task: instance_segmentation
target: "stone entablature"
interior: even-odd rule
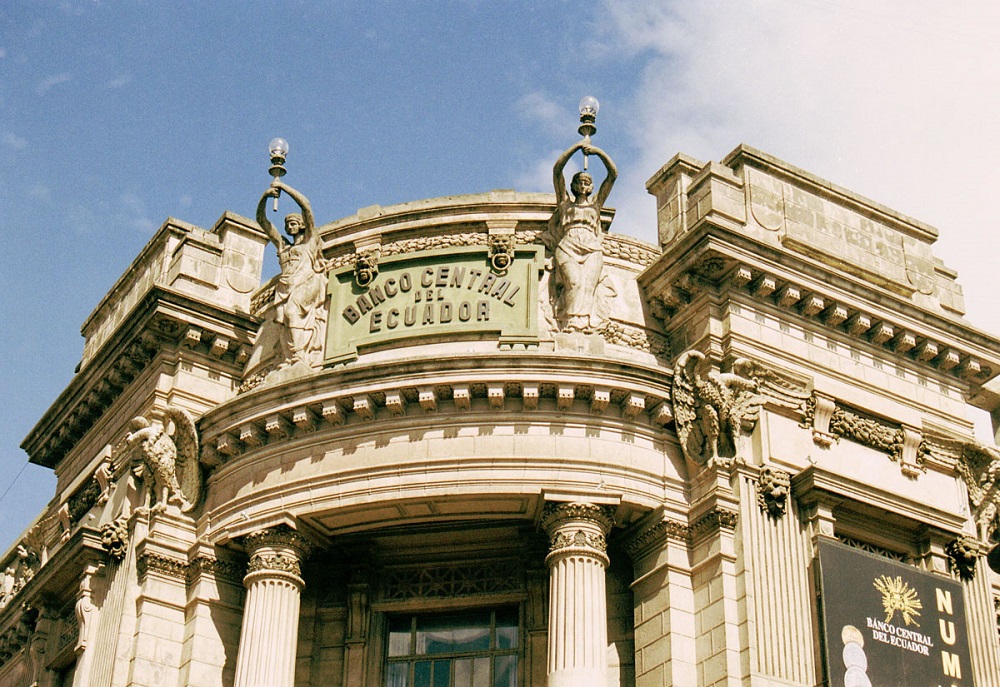
[[[265,239],[260,229],[251,220],[226,212],[210,231],[170,218],[160,227],[141,252],[83,324],[82,333],[86,340],[81,367],[85,367],[154,286],[167,287],[178,292],[223,308],[245,313],[249,312],[250,294],[259,287]]]
[[[955,282],[955,273],[942,265],[930,251],[938,230],[742,144],[720,163],[704,163],[683,155],[676,156],[647,182],[648,191],[657,197],[659,212],[659,234],[661,246],[670,246],[705,221],[741,228],[756,240],[789,255],[798,255],[822,262],[843,275],[877,285],[906,298],[919,307],[954,317],[964,312],[960,287]]]
[[[792,318],[806,320],[818,331],[826,331],[856,345],[886,351],[887,357],[901,356],[910,364],[941,372],[974,384],[981,384],[1000,372],[1000,359],[986,337],[972,329],[943,318],[905,318],[906,307],[887,308],[880,294],[853,292],[834,286],[833,282],[802,279],[805,271],[775,264],[768,269],[742,262],[722,246],[714,246],[698,254],[696,262],[689,255],[662,273],[653,268],[643,275],[642,282],[652,305],[653,313],[667,323],[680,318],[687,309],[698,306],[699,295],[732,291],[770,308],[788,313]],[[938,326],[928,326],[928,319]],[[794,271],[797,277],[785,276]]]

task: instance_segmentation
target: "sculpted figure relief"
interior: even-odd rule
[[[325,306],[328,264],[322,255],[320,240],[316,232],[313,214],[309,201],[300,193],[278,180],[261,196],[256,215],[257,221],[276,247],[281,271],[275,291],[275,318],[280,327],[281,361],[278,365],[278,370],[300,363],[316,368],[322,363],[323,339],[326,327],[327,314]],[[285,219],[285,230],[291,240],[283,237],[266,217],[266,201],[277,196],[282,192],[287,193],[299,206],[302,212],[289,214]]]
[[[133,419],[130,424],[130,431],[126,438],[127,445],[139,448],[132,460],[132,471],[146,483],[147,488],[155,495],[157,502],[154,509],[165,510],[168,504],[178,506],[182,512],[189,512],[196,507],[201,495],[202,479],[199,461],[199,443],[195,422],[186,411],[170,405],[164,412],[164,425],[158,422],[152,423],[140,416]],[[172,426],[172,432],[167,431]]]
[[[601,211],[617,178],[617,167],[603,150],[584,142],[578,142],[561,154],[554,165],[553,178],[558,207],[541,239],[553,255],[554,269],[549,288],[558,327],[562,331],[592,333],[599,325],[596,296],[603,271],[603,232],[600,220]],[[607,175],[593,198],[594,183],[591,175],[586,172],[578,172],[572,178],[568,192],[563,173],[568,160],[577,150],[598,157],[606,167]]]
[[[700,465],[705,465],[716,460],[735,457],[738,439],[744,422],[754,420],[759,411],[758,382],[749,375],[755,365],[746,359],[734,362],[733,373],[717,373],[701,352],[689,351],[680,356],[675,366],[671,392],[676,426],[682,449],[687,458]]]

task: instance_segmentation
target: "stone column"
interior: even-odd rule
[[[545,560],[549,568],[548,687],[575,687],[607,684],[607,639],[606,570],[609,564],[606,549],[606,537],[613,524],[611,508],[585,503],[548,503],[544,509],[541,524],[550,539],[550,548]]]
[[[244,541],[250,560],[244,582],[247,591],[241,630],[235,677],[235,687],[293,687],[299,622],[300,596],[304,583],[301,574],[301,563],[310,552],[312,547],[305,538],[285,525],[248,535]]]

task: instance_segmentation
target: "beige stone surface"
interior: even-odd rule
[[[826,537],[909,561],[937,575],[955,577],[947,546],[959,536],[976,536],[987,552],[991,501],[969,502],[984,487],[966,470],[972,433],[966,402],[996,412],[1000,344],[964,321],[957,277],[932,254],[937,230],[743,145],[719,164],[677,155],[648,182],[658,208],[659,247],[609,232],[601,238],[607,322],[587,332],[559,331],[545,293],[549,259],[540,239],[555,206],[553,195],[496,191],[367,208],[318,228],[324,259],[358,299],[365,291],[352,281],[359,253],[434,274],[453,253],[488,265],[491,239],[513,236],[523,294],[534,288],[526,329],[515,336],[451,321],[403,336],[366,338],[353,354],[262,380],[275,363],[274,283],[259,283],[265,236],[252,222],[227,212],[210,232],[169,219],[87,320],[81,371],[24,441],[31,459],[57,471],[57,494],[35,525],[0,557],[0,687],[69,678],[81,685],[384,685],[389,621],[476,609],[517,609],[519,684],[810,687],[824,680],[814,577],[817,543]],[[186,513],[175,503],[155,508],[126,439],[132,417],[164,420],[168,406],[182,407],[196,419],[205,492]],[[1000,582],[981,559],[964,588],[974,681],[987,686],[1000,670],[993,604]],[[686,407],[676,398],[675,362],[691,350],[705,359],[698,385],[734,372],[752,393],[712,400],[709,386]],[[734,451],[684,457],[682,427],[710,428],[713,411],[731,424]],[[578,503],[609,509],[606,527],[552,527],[545,503]],[[298,551],[259,550],[248,544],[265,531],[295,532]],[[124,527],[129,539],[120,561],[101,540]],[[615,211],[603,207],[598,222],[607,231]],[[328,327],[341,327],[342,313],[330,313]],[[554,555],[569,541],[574,555]]]

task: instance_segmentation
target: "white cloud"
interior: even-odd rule
[[[644,66],[627,127],[642,157],[631,165],[646,178],[677,152],[717,161],[742,141],[940,228],[943,236],[935,252],[959,272],[969,298],[971,320],[1000,333],[1000,311],[985,302],[995,258],[992,205],[996,183],[995,165],[1000,153],[1000,46],[987,32],[1000,24],[1000,3],[971,2],[954,5],[918,0],[902,4],[884,0],[725,0],[695,3],[606,0],[603,11],[611,28],[606,38],[640,59]],[[637,190],[637,178],[628,184],[633,193],[616,194],[612,202],[619,207],[618,228],[655,226],[653,204]]]
[[[65,73],[65,72],[45,78],[36,86],[35,90],[36,94],[40,96],[44,95],[52,88],[58,85],[71,81],[72,77],[70,73]]]
[[[555,132],[561,132],[565,130],[565,123],[576,119],[575,115],[566,108],[557,103],[547,95],[536,90],[523,96],[518,103],[518,111],[522,117],[533,121],[539,124],[547,130]]]
[[[118,219],[124,224],[142,232],[151,233],[158,227],[149,217],[143,201],[136,193],[129,192],[124,194],[120,198],[120,209],[118,213]]]
[[[113,90],[123,87],[133,82],[133,77],[131,73],[124,73],[108,81],[106,87]]]
[[[2,140],[5,146],[17,151],[25,149],[28,145],[28,140],[10,131],[5,131],[2,135]]]

